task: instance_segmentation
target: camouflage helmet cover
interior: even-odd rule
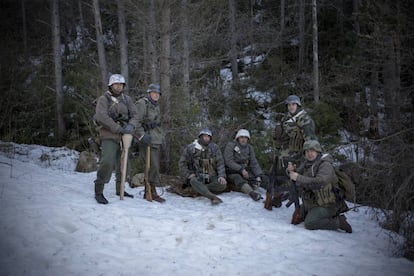
[[[304,142],[303,149],[304,153],[307,150],[314,150],[320,153],[322,150],[320,143],[316,140],[309,140]]]
[[[109,79],[108,86],[110,86],[115,83],[122,83],[124,85],[126,84],[125,79],[121,74],[114,74],[112,75],[111,75]]]
[[[291,103],[289,104],[295,103],[299,106],[301,106],[301,102],[299,97],[295,95],[291,95],[287,97],[285,101],[286,105],[287,104]]]
[[[147,93],[154,92],[159,93],[160,95],[162,94],[160,90],[160,85],[156,83],[152,83],[148,86]]]

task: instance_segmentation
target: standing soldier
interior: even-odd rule
[[[208,129],[202,129],[199,133],[198,139],[196,140],[185,148],[179,160],[179,167],[181,175],[184,181],[200,194],[210,199],[212,205],[220,204],[223,201],[215,194],[223,192],[226,188],[225,169],[222,154],[217,144],[211,142],[212,136],[212,132]]]
[[[95,185],[95,198],[98,203],[103,204],[109,203],[103,194],[104,184],[108,183],[111,177],[114,167],[116,171],[116,194],[120,196],[121,173],[120,168],[121,146],[121,138],[122,134],[132,134],[138,124],[137,110],[131,98],[122,92],[125,86],[125,78],[119,74],[114,74],[110,76],[108,87],[108,91],[98,98],[96,108],[94,119],[98,126],[97,128],[100,138],[102,151],[96,180],[94,181]],[[129,197],[133,196],[124,191],[124,196]]]
[[[224,152],[224,157],[228,182],[232,185],[233,190],[247,194],[254,200],[257,201],[261,199],[261,194],[253,190],[254,185],[267,187],[268,183],[268,178],[264,175],[260,166],[255,156],[254,148],[249,144],[250,134],[248,130],[244,129],[240,129],[237,133],[234,140],[227,143]]]
[[[277,123],[275,128],[273,131],[273,138],[275,141],[275,146],[276,156],[273,162],[272,170],[271,174],[273,183],[275,179],[283,179],[286,174],[286,169],[289,162],[290,162],[298,167],[303,160],[303,156],[302,151],[304,142],[312,139],[316,139],[314,122],[308,113],[303,108],[299,97],[295,95],[289,95],[285,101],[288,111],[284,116],[281,121]],[[276,207],[281,207],[281,198],[279,193],[275,192],[271,204]],[[287,183],[276,183],[276,185],[283,185]],[[265,206],[265,208],[270,209],[271,208]]]
[[[138,111],[138,122],[137,131],[139,138],[139,148],[140,156],[146,164],[146,150],[147,146],[150,146],[150,159],[149,180],[151,188],[151,191],[145,190],[145,193],[151,192],[152,198],[154,200],[161,203],[165,202],[165,199],[161,197],[157,194],[156,188],[160,183],[160,152],[161,146],[165,138],[164,132],[161,126],[161,117],[159,103],[158,103],[161,93],[159,84],[153,84],[155,83],[149,85],[147,92],[147,96],[138,100],[136,104]]]

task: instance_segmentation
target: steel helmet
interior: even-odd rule
[[[204,134],[211,136],[209,137],[212,138],[212,134],[211,130],[210,130],[207,128],[203,128],[199,133],[198,137],[199,137]]]
[[[291,95],[287,97],[285,101],[286,104],[292,103],[296,103],[299,106],[301,106],[301,102],[299,97],[295,95]]]
[[[152,83],[148,86],[147,93],[154,92],[159,93],[161,96],[160,85],[155,83]]]
[[[309,140],[304,142],[303,149],[304,153],[307,150],[314,150],[320,153],[322,150],[320,143],[316,140]]]
[[[126,84],[125,79],[121,74],[114,74],[112,75],[111,75],[109,79],[108,86],[110,86],[115,83],[122,83],[124,85]]]
[[[246,138],[250,139],[250,134],[248,130],[244,129],[240,129],[237,133],[235,137],[236,141],[239,137],[248,137]]]

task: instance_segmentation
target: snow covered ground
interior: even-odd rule
[[[0,275],[222,275],[414,275],[414,263],[395,254],[400,244],[389,242],[389,232],[380,228],[377,221],[371,219],[368,208],[360,207],[358,212],[351,211],[346,215],[355,233],[349,234],[338,231],[307,231],[303,225],[294,226],[289,223],[293,208],[284,207],[270,211],[264,210],[262,202],[254,202],[247,196],[234,192],[222,194],[223,204],[212,206],[206,198],[185,198],[166,192],[162,195],[168,200],[163,204],[142,200],[142,188],[130,189],[127,185],[126,190],[135,195],[134,199],[126,198],[122,201],[115,195],[114,178],[105,187],[105,195],[110,203],[106,205],[96,204],[93,192],[93,183],[96,173],[78,173],[74,171],[79,153],[63,148],[51,148],[34,145],[19,145],[0,141]]]

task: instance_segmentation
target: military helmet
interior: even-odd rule
[[[109,79],[108,86],[110,86],[115,83],[122,83],[124,85],[126,84],[125,79],[121,74],[114,74],[112,75],[111,75]]]
[[[156,83],[152,83],[148,86],[147,93],[154,92],[159,93],[160,95],[162,94],[160,90],[160,85]]]
[[[211,136],[209,137],[212,138],[212,134],[211,130],[210,130],[207,128],[203,128],[199,133],[198,137],[202,137],[200,136],[204,134]]]
[[[291,103],[289,104],[295,103],[299,106],[301,106],[301,102],[299,97],[295,95],[291,95],[287,97],[285,101],[286,105],[287,104]]]
[[[316,140],[307,140],[309,141],[305,141],[303,145],[303,151],[305,152],[307,150],[314,150],[320,153],[322,150],[320,143]]]
[[[246,138],[250,139],[250,134],[248,130],[244,129],[240,129],[237,133],[235,137],[236,141],[239,137],[248,137]]]

